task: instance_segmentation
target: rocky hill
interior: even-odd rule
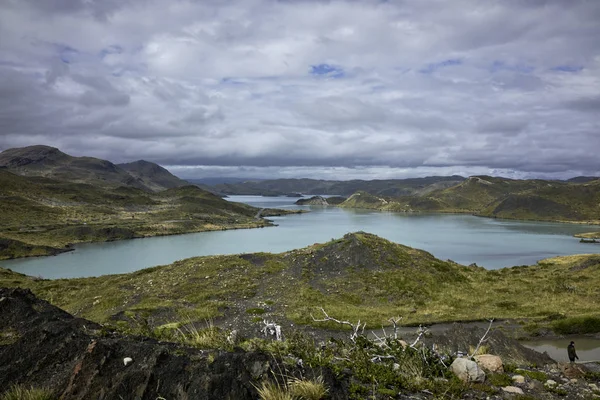
[[[262,319],[274,320],[284,326],[332,327],[332,324],[315,323],[311,315],[319,315],[321,307],[342,320],[366,322],[368,327],[379,329],[392,316],[403,315],[403,322],[411,324],[505,318],[529,320],[537,330],[549,326],[565,333],[589,333],[591,328],[600,331],[600,318],[597,307],[597,283],[600,279],[600,264],[597,256],[574,256],[545,260],[537,265],[491,270],[439,260],[426,252],[390,242],[371,234],[357,232],[329,242],[279,254],[261,253],[193,258],[128,274],[55,281],[33,278],[0,268],[0,286],[16,286],[29,288],[40,297],[80,316],[104,323],[128,324],[142,317],[151,320],[154,328],[179,321],[182,315],[187,315],[200,322],[210,318],[220,326],[238,330],[249,335],[259,335]]]

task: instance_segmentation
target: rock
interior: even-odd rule
[[[488,354],[484,354],[482,355],[478,355],[474,357],[478,365],[483,369],[493,373],[502,373],[504,372],[502,360],[499,356]]]
[[[555,387],[557,384],[557,382],[553,380],[550,380],[550,379],[546,381],[545,385],[549,387]]]
[[[599,389],[597,385],[593,383],[589,383],[588,386],[591,390],[595,391],[599,391]]]
[[[133,359],[129,357],[125,357],[123,360],[124,366],[126,366],[133,362]]]
[[[521,375],[516,375],[512,377],[513,382],[520,384],[525,383],[525,377]]]
[[[561,373],[566,377],[570,379],[577,378],[583,378],[587,371],[586,367],[582,365],[569,363],[562,363],[558,365]]]
[[[252,400],[259,398],[257,388],[261,380],[283,372],[291,375],[323,376],[324,383],[329,389],[329,400],[344,400],[350,398],[348,378],[339,378],[330,368],[322,367],[314,369],[309,366],[302,368],[292,365],[285,365],[284,361],[262,351],[247,351],[237,348],[230,352],[210,352],[168,342],[159,342],[154,339],[124,336],[116,332],[103,333],[103,327],[93,322],[75,317],[36,297],[29,290],[0,288],[0,296],[7,299],[0,303],[0,329],[9,326],[19,337],[18,342],[0,345],[0,396],[7,388],[17,384],[27,387],[46,387],[52,390],[56,397],[65,400],[96,399],[127,399],[154,400],[158,398],[173,399],[215,400],[227,399]],[[124,367],[127,357],[134,361]]]
[[[476,362],[469,360],[465,358],[458,358],[451,364],[450,368],[455,375],[462,381],[467,383],[472,382],[483,383],[485,380],[485,372],[480,368]]]
[[[522,395],[524,393],[522,389],[514,386],[505,386],[507,387],[502,387],[502,390],[505,392],[509,393]]]
[[[573,378],[572,380],[571,378],[569,382],[572,384],[576,384],[578,381],[578,379]]]

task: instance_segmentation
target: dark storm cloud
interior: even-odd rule
[[[270,173],[360,177],[446,173],[472,174],[498,171],[507,176],[557,176],[598,173],[600,90],[600,1],[527,1],[479,2],[474,0],[381,2],[377,1],[306,1],[234,0],[230,1],[94,0],[0,0],[0,148],[42,143],[53,145],[75,155],[93,155],[119,162],[145,158],[189,174],[217,172],[235,174],[236,168],[246,174]]]

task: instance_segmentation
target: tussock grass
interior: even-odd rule
[[[296,378],[289,380],[287,386],[289,391],[294,399],[307,400],[319,400],[323,399],[327,396],[328,390],[325,386],[322,375],[312,380]]]
[[[261,386],[256,388],[260,399],[261,400],[294,400],[294,398],[290,392],[284,387],[277,383],[266,381],[267,382],[262,382]]]
[[[41,388],[26,387],[21,385],[14,385],[1,395],[0,396],[0,400],[55,400],[56,398],[51,390],[47,389]]]

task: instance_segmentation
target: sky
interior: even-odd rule
[[[488,174],[519,178],[563,178],[600,173],[600,0],[344,0],[0,0],[0,150],[37,144],[51,145],[73,156],[88,155],[120,163],[143,159],[161,164],[182,178],[225,176],[270,178],[291,177],[350,179],[399,178],[456,174],[465,175]]]

